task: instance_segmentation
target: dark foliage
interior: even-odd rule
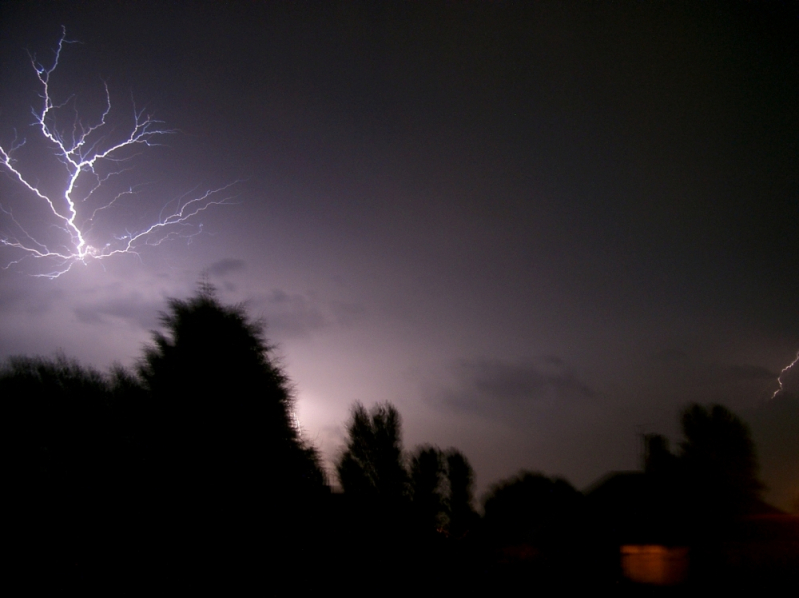
[[[576,570],[587,572],[592,571],[586,560],[585,518],[583,496],[563,479],[549,478],[539,473],[522,472],[516,476],[494,486],[485,500],[483,521],[485,540],[493,550],[496,570],[491,576],[501,581],[503,590],[509,590],[528,579],[535,579],[539,588],[551,592],[556,588],[574,588],[585,583],[585,579],[572,573]]]
[[[324,481],[315,451],[301,441],[291,416],[292,398],[288,378],[276,364],[263,337],[261,324],[250,321],[242,307],[223,306],[217,300],[212,287],[204,284],[196,296],[186,301],[172,299],[161,321],[167,332],[154,332],[154,346],[148,348],[138,371],[149,393],[148,411],[158,413],[151,443],[167,459],[175,459],[187,475],[215,478],[217,482],[268,485],[285,492],[321,487]]]
[[[339,480],[345,493],[358,497],[391,502],[403,502],[407,495],[408,476],[404,465],[401,432],[401,420],[396,408],[389,404],[375,406],[369,414],[361,403],[357,403],[353,409],[351,420],[347,427],[348,437],[347,445],[337,464]]]
[[[448,504],[449,508],[449,519],[448,530],[451,537],[456,538],[461,538],[473,528],[478,518],[473,506],[474,478],[474,471],[467,459],[461,452],[452,448],[445,453],[446,463],[446,472],[449,490]]]
[[[7,509],[12,523],[10,545],[14,546],[9,570],[26,578],[26,585],[43,590],[70,587],[93,566],[102,570],[94,576],[98,581],[117,572],[117,559],[124,557],[117,538],[127,536],[127,524],[134,512],[131,499],[132,476],[137,460],[136,450],[120,407],[119,376],[108,378],[61,356],[51,360],[40,358],[12,358],[0,373],[1,417],[8,467],[5,471]]]
[[[138,421],[151,414],[152,427],[143,422],[142,429],[147,431],[146,448],[149,474],[160,493],[153,517],[168,540],[158,556],[164,569],[176,567],[182,576],[224,585],[253,582],[256,561],[270,561],[287,570],[298,565],[290,556],[313,528],[318,501],[324,497],[324,478],[315,449],[303,442],[291,416],[292,396],[289,381],[272,356],[271,348],[263,338],[261,325],[250,320],[242,308],[220,305],[211,286],[202,285],[197,295],[187,300],[170,300],[168,312],[162,315],[163,332],[154,332],[154,345],[147,349],[138,371],[148,393]],[[265,538],[285,549],[273,554],[266,548]]]
[[[473,498],[474,472],[465,456],[459,451],[453,448],[443,451],[434,446],[424,445],[416,448],[410,459],[410,493],[414,525],[422,532],[444,532],[454,539],[461,538],[475,525],[477,517],[472,504]]]
[[[347,429],[347,444],[337,463],[337,471],[344,493],[341,498],[341,531],[337,542],[336,569],[357,568],[359,589],[355,593],[372,593],[374,588],[390,586],[393,591],[459,592],[468,589],[473,592],[479,576],[478,550],[463,538],[476,516],[471,508],[472,470],[464,456],[454,449],[444,452],[430,445],[419,446],[409,457],[407,470],[402,447],[400,415],[391,404],[374,406],[370,412],[361,404],[355,404]],[[454,503],[458,520],[458,537],[451,534],[451,508]]]
[[[720,519],[752,513],[758,506],[763,486],[758,477],[758,463],[755,449],[747,424],[722,405],[713,405],[707,408],[694,404],[684,410],[681,419],[684,440],[681,444],[680,462],[696,515],[704,519]]]
[[[447,493],[445,471],[445,461],[443,453],[436,447],[425,445],[417,448],[412,455],[410,461],[410,480],[411,500],[414,523],[422,532],[435,532],[441,530],[447,522]]]
[[[291,418],[292,397],[287,377],[275,363],[258,324],[250,321],[242,308],[222,306],[207,285],[188,301],[172,300],[162,320],[166,330],[154,334],[155,345],[147,349],[136,376],[118,367],[107,377],[68,360],[14,359],[0,372],[4,433],[13,467],[6,481],[14,490],[12,512],[21,529],[15,553],[43,590],[111,588],[136,591],[156,585],[211,590],[250,586],[266,561],[288,573],[300,567],[296,557],[311,534],[321,533],[326,486],[316,451],[302,440]]]
[[[493,487],[485,501],[484,510],[484,522],[490,533],[504,542],[520,543],[527,542],[537,546],[561,542],[565,535],[565,530],[572,527],[582,503],[582,495],[565,480],[558,478],[549,478],[539,473],[522,472],[516,476]]]
[[[61,356],[52,361],[39,358],[12,358],[0,374],[0,394],[3,398],[5,438],[12,439],[13,463],[21,467],[32,483],[74,483],[107,469],[108,460],[112,458],[108,451],[109,439],[113,438],[110,383],[100,374]]]

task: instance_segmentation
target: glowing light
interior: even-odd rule
[[[119,254],[138,254],[137,250],[144,246],[155,246],[175,237],[190,238],[202,231],[202,223],[195,223],[197,215],[213,206],[231,203],[235,196],[231,191],[240,181],[198,193],[196,188],[164,204],[158,217],[146,225],[121,226],[122,232],[105,232],[96,220],[119,220],[144,185],[115,188],[109,195],[110,181],[121,178],[131,168],[122,168],[136,155],[131,149],[156,146],[159,138],[177,132],[163,127],[163,123],[133,106],[133,120],[127,133],[120,134],[109,122],[111,99],[108,85],[104,84],[104,105],[99,116],[87,124],[78,115],[74,95],[57,104],[51,89],[51,79],[59,64],[64,46],[71,43],[64,28],[50,67],[38,62],[35,55],[31,55],[31,63],[41,86],[42,108],[32,110],[35,126],[41,134],[43,143],[59,165],[56,172],[32,172],[29,158],[22,165],[17,158],[27,141],[16,134],[10,144],[0,144],[0,161],[9,175],[21,185],[26,198],[13,209],[9,204],[16,199],[5,198],[6,205],[0,204],[4,230],[0,231],[0,243],[16,255],[5,264],[5,269],[27,260],[37,263],[36,276],[55,278],[69,271],[75,264],[107,258]],[[51,178],[54,173],[62,178],[53,192]],[[63,125],[63,114],[71,115]]]
[[[782,380],[783,376],[799,363],[799,352],[797,352],[795,359],[791,363],[781,370],[781,372],[777,379],[779,387],[772,396],[772,399],[776,397],[779,393],[783,392],[784,388],[783,382]]]

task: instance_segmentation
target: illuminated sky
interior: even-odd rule
[[[245,302],[251,315],[263,318],[296,387],[298,417],[308,436],[330,459],[341,445],[343,425],[353,402],[393,402],[404,416],[406,447],[423,442],[460,447],[476,467],[480,489],[523,468],[564,476],[581,489],[609,470],[636,468],[640,461],[640,433],[658,431],[678,440],[677,414],[689,401],[725,403],[752,423],[772,499],[785,507],[799,490],[799,380],[784,376],[785,391],[769,402],[779,374],[799,350],[799,13],[787,3],[584,3],[100,3],[29,2],[0,4],[0,144],[35,135],[31,111],[41,91],[27,51],[43,59],[56,47],[63,24],[72,40],[55,75],[55,94],[72,95],[85,114],[102,107],[106,82],[119,128],[129,125],[134,103],[179,132],[137,156],[127,177],[143,186],[140,198],[113,224],[135,228],[180,194],[239,181],[237,204],[213,207],[200,216],[201,234],[73,269],[56,280],[33,278],[27,263],[0,272],[0,355],[65,353],[91,365],[134,364],[169,296],[186,297],[205,271],[225,302]],[[26,199],[20,184],[5,175],[0,180],[0,204],[17,206]],[[44,159],[30,166],[46,183],[55,173]]]

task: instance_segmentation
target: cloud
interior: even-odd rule
[[[710,404],[715,403],[722,404],[736,411],[749,408],[771,396],[778,387],[779,372],[765,365],[751,362],[741,362],[733,357],[717,356],[713,360],[694,353],[671,348],[648,356],[645,361],[640,362],[629,370],[629,378],[639,381],[638,401],[656,405],[664,412],[667,408],[677,410],[690,403]]]
[[[595,397],[597,393],[570,371],[561,359],[555,356],[546,356],[530,362],[517,363],[487,359],[459,360],[450,368],[454,379],[453,384],[434,393],[434,402],[459,411],[465,410],[500,418],[515,417],[526,411],[560,403]]]
[[[696,385],[721,384],[770,380],[776,380],[779,373],[759,365],[735,363],[722,363],[695,359],[683,350],[674,348],[667,348],[650,355],[650,364],[655,367],[655,374],[666,375],[674,383],[678,379]]]
[[[39,315],[50,312],[53,306],[62,304],[67,294],[63,289],[51,288],[36,283],[39,281],[13,276],[8,276],[2,280],[0,295],[0,310],[7,312],[12,312],[18,309],[28,314]]]
[[[746,364],[740,365],[735,365],[723,366],[721,374],[729,379],[737,381],[752,380],[775,380],[779,374],[771,371],[767,368],[760,366]]]
[[[304,337],[314,332],[333,326],[349,327],[355,324],[365,316],[366,310],[362,305],[337,301],[327,301],[319,299],[314,293],[291,293],[281,289],[276,289],[248,303],[258,308],[266,324],[268,334],[279,338],[294,337]]]
[[[329,323],[315,299],[299,293],[290,294],[277,288],[261,300],[266,310],[265,315],[269,333],[278,336],[306,336],[312,332],[326,327]]]
[[[363,319],[366,314],[366,310],[364,306],[360,304],[342,302],[338,301],[331,301],[328,305],[331,312],[337,324],[347,327],[352,325]]]
[[[222,277],[232,272],[244,270],[246,267],[246,263],[243,259],[225,258],[210,265],[205,270],[208,274],[210,276]]]
[[[328,326],[330,322],[315,297],[297,293],[290,293],[276,288],[270,293],[255,300],[251,303],[259,306],[263,312],[262,316],[266,323],[268,334],[280,337],[289,337],[306,336],[313,332]]]
[[[76,307],[73,310],[79,322],[86,324],[102,324],[107,322],[104,316],[108,316],[123,319],[143,329],[151,329],[157,326],[159,314],[164,309],[164,302],[160,300],[156,302],[145,300],[139,293],[132,293],[122,297],[115,297]]]

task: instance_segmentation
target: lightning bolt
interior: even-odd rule
[[[120,254],[138,254],[137,250],[144,246],[155,246],[175,237],[191,238],[203,228],[191,221],[212,206],[234,203],[234,189],[241,181],[199,192],[196,188],[166,203],[155,222],[98,241],[94,219],[141,192],[141,185],[127,188],[106,199],[99,198],[108,182],[131,169],[121,167],[137,154],[130,154],[130,149],[157,146],[159,137],[177,133],[133,104],[133,121],[129,132],[120,136],[109,122],[111,100],[108,85],[104,83],[104,105],[101,114],[92,123],[84,123],[77,114],[73,95],[60,103],[55,102],[51,89],[51,79],[58,66],[64,46],[75,42],[66,38],[64,27],[51,66],[45,66],[30,54],[31,64],[41,85],[42,108],[32,110],[35,126],[42,135],[42,141],[58,159],[63,179],[56,192],[49,191],[47,185],[20,163],[16,157],[27,142],[16,134],[9,145],[0,145],[0,162],[10,176],[20,184],[28,198],[17,212],[0,204],[0,210],[12,232],[0,231],[0,244],[15,251],[17,256],[2,266],[7,269],[26,260],[40,262],[38,273],[32,276],[56,278],[68,272],[75,264],[108,258]],[[57,126],[57,116],[70,109],[75,111],[68,126]],[[47,217],[46,223],[39,220],[41,209]]]
[[[796,365],[799,363],[799,352],[797,352],[795,359],[791,363],[781,370],[781,372],[777,380],[780,387],[773,393],[772,398],[773,400],[779,393],[783,392],[784,388],[782,380],[782,377]]]

